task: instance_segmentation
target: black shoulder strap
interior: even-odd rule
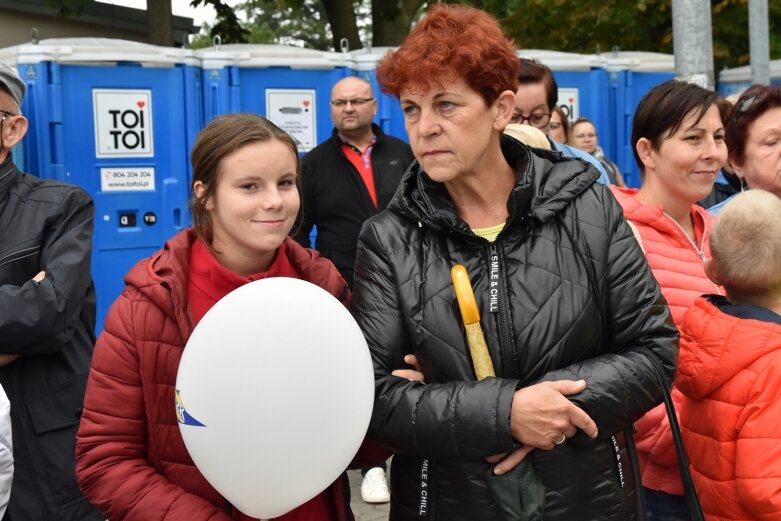
[[[680,429],[671,396],[670,391],[667,386],[663,386],[663,398],[667,412],[670,428],[676,449],[686,502],[689,510],[692,521],[704,521],[704,517],[690,472],[687,455],[682,440]],[[640,233],[636,226],[631,221],[627,221],[636,239],[644,253],[646,253]]]
[[[670,427],[675,445],[682,479],[685,497],[692,521],[704,521],[704,517],[690,472],[687,455],[683,444],[680,430],[670,392],[666,386],[663,386],[663,397],[669,420]]]

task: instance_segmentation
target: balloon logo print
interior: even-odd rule
[[[179,390],[177,388],[176,393],[176,411],[177,419],[178,423],[186,425],[197,426],[204,426],[204,425],[191,416],[186,410]]]

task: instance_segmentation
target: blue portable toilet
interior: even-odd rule
[[[236,112],[252,112],[266,117],[299,141],[299,152],[305,153],[330,137],[332,126],[330,116],[330,92],[333,84],[348,74],[346,54],[314,50],[281,45],[227,44],[199,50],[194,53],[201,61],[203,79],[204,125],[217,115]]]
[[[408,142],[409,140],[406,132],[403,113],[399,101],[395,98],[382,92],[376,79],[376,66],[380,59],[388,52],[397,49],[396,47],[377,47],[350,51],[351,67],[353,75],[360,77],[371,83],[373,91],[378,102],[378,111],[374,122],[379,125],[385,133]]]
[[[719,74],[718,85],[719,93],[726,97],[727,96],[740,93],[751,85],[751,65],[721,70]],[[773,85],[781,84],[781,59],[769,61],[769,69],[770,83]]]
[[[639,187],[641,183],[639,172],[634,156],[631,134],[634,115],[637,106],[642,98],[650,89],[663,82],[675,78],[674,56],[670,54],[626,51],[617,51],[606,55],[600,55],[604,63],[603,67],[608,72],[609,94],[609,101],[612,123],[614,127],[614,135],[613,155],[609,157],[615,161],[621,171],[628,186]]]
[[[123,276],[137,261],[159,249],[168,238],[190,224],[188,205],[190,181],[189,151],[201,124],[200,73],[191,51],[119,40],[96,38],[42,40],[37,44],[25,44],[0,50],[0,59],[16,66],[28,89],[22,109],[31,123],[22,150],[27,171],[37,176],[69,182],[83,187],[93,198],[96,206],[92,261],[92,272],[98,298],[97,331],[101,331],[106,311],[124,287]]]

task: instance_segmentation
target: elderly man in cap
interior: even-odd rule
[[[0,340],[0,381],[10,400],[15,465],[10,500],[3,521],[87,521],[103,519],[98,512],[80,493],[75,477],[75,437],[79,421],[94,339],[96,300],[90,273],[90,263],[94,208],[91,198],[79,187],[57,181],[43,180],[20,171],[12,161],[11,150],[25,135],[29,124],[21,112],[25,87],[15,70],[0,62]]]

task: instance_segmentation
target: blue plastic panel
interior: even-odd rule
[[[615,107],[616,115],[613,119],[616,130],[615,136],[616,152],[613,159],[619,167],[628,186],[633,187],[640,187],[641,183],[639,169],[633,154],[634,146],[631,142],[632,123],[637,106],[645,94],[655,86],[666,81],[674,78],[674,72],[644,72],[620,71],[620,77],[614,84],[611,94],[614,98],[610,103]]]
[[[41,177],[63,180],[81,186],[93,197],[96,207],[93,247],[93,274],[98,300],[97,331],[101,331],[107,309],[124,288],[123,278],[128,269],[138,261],[162,247],[166,240],[189,224],[188,200],[191,175],[189,163],[190,148],[202,122],[199,69],[188,66],[146,68],[135,64],[123,64],[107,66],[71,65],[42,62],[23,67],[29,88],[26,106],[31,125],[25,144],[25,159],[30,172]]]
[[[330,94],[332,86],[338,81],[348,75],[349,70],[342,67],[314,70],[292,69],[284,67],[252,68],[242,68],[235,66],[227,66],[221,69],[202,70],[203,77],[204,125],[218,115],[234,112],[250,112],[268,117],[266,102],[266,89],[315,90],[314,106],[315,113],[316,145],[330,137],[333,126],[330,116]]]

